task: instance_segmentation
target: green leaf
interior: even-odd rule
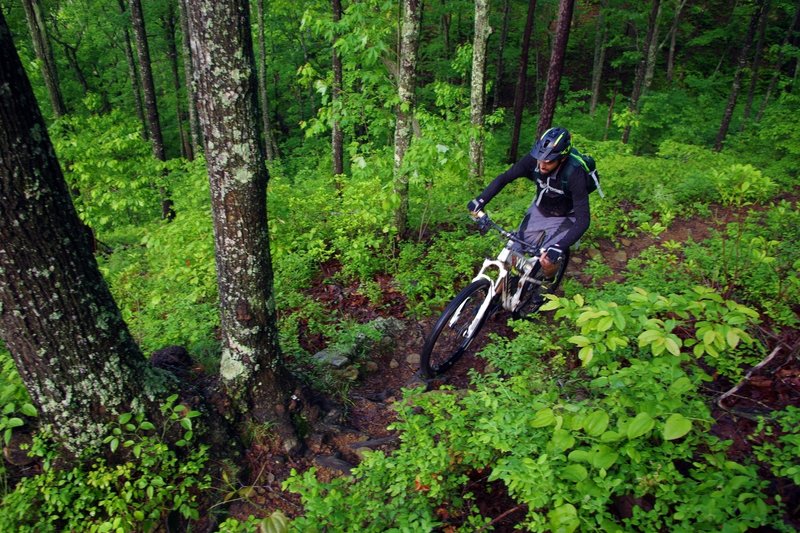
[[[538,411],[530,423],[532,427],[539,428],[548,426],[554,423],[555,419],[552,408],[545,408],[545,409]]]
[[[580,347],[585,347],[591,343],[590,339],[584,336],[580,335],[569,337],[568,342],[576,345]]]
[[[38,413],[36,409],[32,404],[28,403],[24,403],[21,407],[20,409],[21,413],[27,416],[32,417],[37,417]]]
[[[554,431],[553,436],[551,440],[554,446],[560,450],[566,450],[572,447],[575,443],[575,439],[569,431],[562,429],[558,429]]]
[[[692,429],[692,421],[677,413],[670,416],[667,420],[663,429],[663,436],[665,440],[673,440],[678,439],[686,435]]]
[[[595,437],[600,435],[607,429],[609,422],[609,415],[603,410],[596,410],[587,417],[584,422],[584,429],[587,434]]]
[[[632,440],[644,435],[653,429],[655,422],[651,416],[645,412],[641,412],[631,422],[627,429],[627,435],[628,439]]]
[[[112,438],[110,442],[110,448],[112,452],[116,451],[118,447],[120,442],[118,438]]]
[[[548,513],[548,517],[550,528],[553,533],[572,533],[580,526],[580,522],[576,508],[571,504],[567,503],[553,509]]]
[[[579,464],[570,464],[560,471],[560,476],[564,479],[577,483],[584,480],[588,477],[588,473],[587,469],[583,466]]]
[[[674,381],[670,386],[668,392],[672,396],[681,396],[694,388],[691,381],[688,377],[684,376]]]
[[[12,417],[7,420],[6,424],[5,424],[7,428],[12,428],[19,427],[24,425],[24,421],[21,419],[17,417]]]
[[[610,447],[603,445],[598,445],[593,448],[591,458],[591,464],[596,468],[601,468],[606,470],[612,466],[617,461],[619,454]]]
[[[128,412],[120,415],[118,419],[119,424],[122,425],[126,424],[130,421],[132,417],[132,413]]]

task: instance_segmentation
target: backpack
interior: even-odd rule
[[[605,196],[600,186],[600,177],[596,166],[596,162],[593,157],[587,154],[583,154],[573,147],[572,147],[568,156],[582,166],[587,176],[586,187],[588,192],[590,193],[596,190],[601,198]],[[568,186],[566,178],[562,176],[562,186],[564,190],[567,190]]]

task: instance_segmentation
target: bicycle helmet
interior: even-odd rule
[[[540,161],[554,161],[568,156],[572,147],[571,142],[571,135],[566,129],[559,127],[547,129],[537,141],[530,152],[531,156]]]

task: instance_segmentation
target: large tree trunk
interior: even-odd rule
[[[15,50],[5,20],[0,11],[0,87],[13,87],[14,91],[0,91],[0,297],[0,333],[43,420],[70,452],[77,454],[102,439],[106,425],[123,412],[145,408],[151,416],[159,410],[147,400],[164,383],[149,366],[132,339],[109,290],[98,269],[84,226],[78,218],[29,82]]]
[[[221,319],[222,353],[220,372],[225,387],[237,411],[252,422],[272,424],[285,450],[291,452],[299,446],[287,409],[292,389],[292,380],[285,368],[279,346],[268,228],[266,193],[268,177],[259,131],[256,72],[250,30],[249,8],[246,0],[187,0],[190,39],[198,92],[199,113],[204,136],[211,195]]]
[[[531,36],[533,28],[536,4],[536,0],[529,0],[528,12],[522,41],[514,103],[514,125],[512,131],[512,138],[508,156],[509,163],[517,160],[522,119],[526,99],[527,75]]]
[[[167,47],[167,55],[170,65],[170,69],[175,95],[175,106],[176,118],[181,146],[181,156],[191,161],[194,157],[191,144],[188,133],[184,127],[183,116],[183,109],[181,104],[180,89],[181,89],[179,72],[178,57],[176,41],[176,27],[177,23],[175,13],[174,5],[172,1],[167,1],[167,9],[162,21],[165,34],[164,36]]]
[[[403,14],[400,41],[398,91],[400,103],[397,109],[395,134],[394,165],[394,192],[399,202],[395,212],[395,225],[398,236],[404,235],[407,229],[409,181],[408,173],[402,167],[403,160],[412,138],[415,97],[416,70],[418,41],[420,26],[420,0],[402,0]]]
[[[132,27],[133,27],[139,64],[146,114],[145,114],[152,150],[154,157],[160,161],[166,161],[164,145],[151,66],[150,55],[141,2],[140,0],[129,0]]]
[[[643,92],[644,82],[649,54],[649,49],[657,23],[657,19],[660,8],[660,0],[653,0],[649,17],[647,33],[644,43],[644,47],[642,57],[637,67],[635,79],[630,99],[629,110],[634,114],[638,113],[639,100]],[[621,141],[626,145],[630,135],[631,126],[629,124],[624,128]]]
[[[560,83],[564,66],[565,55],[567,46],[574,7],[574,0],[560,0],[556,33],[548,71],[547,83],[543,99],[537,130],[537,138],[551,127],[557,99],[559,94]]]
[[[278,157],[278,148],[273,134],[270,115],[270,110],[266,80],[266,46],[264,12],[264,0],[257,0],[258,27],[259,27],[258,39],[259,43],[259,62],[258,75],[259,97],[260,108],[262,124],[262,132],[266,158],[270,161]]]
[[[602,3],[599,14],[597,18],[597,27],[595,31],[595,44],[591,87],[590,114],[594,117],[599,97],[603,70],[605,61],[607,32],[608,30],[605,18],[605,11],[608,2],[605,0]]]
[[[184,69],[184,81],[186,88],[188,113],[189,129],[192,146],[192,154],[193,156],[202,152],[202,138],[197,111],[196,92],[193,79],[191,51],[189,41],[188,21],[186,11],[186,0],[179,0],[179,13],[182,37],[182,50]]]
[[[61,117],[68,112],[60,88],[58,72],[48,37],[41,6],[38,0],[22,0],[33,44],[34,51],[41,64],[42,75],[48,92],[55,117]]]
[[[144,140],[149,140],[149,130],[143,109],[142,102],[140,77],[138,71],[131,44],[129,31],[127,27],[123,25],[123,47],[127,62],[134,100],[135,110],[138,117],[142,125],[142,129],[141,133]],[[118,0],[119,11],[125,16],[126,8],[125,0]]]
[[[483,175],[483,147],[485,110],[485,81],[487,41],[492,30],[489,25],[488,16],[489,7],[488,0],[475,0],[475,18],[473,52],[471,87],[471,117],[472,133],[470,141],[470,175],[472,179],[479,180]]]
[[[333,114],[332,135],[332,150],[333,172],[334,176],[338,176],[344,174],[343,149],[343,134],[339,117],[340,113],[342,86],[343,81],[342,62],[337,50],[332,46],[332,64],[333,76],[332,99]],[[332,0],[333,21],[336,25],[341,19],[342,15],[342,9],[341,0]],[[338,32],[334,32],[333,45],[338,38]]]
[[[495,77],[493,87],[493,97],[492,110],[496,110],[500,104],[501,87],[503,80],[505,64],[504,61],[504,52],[508,38],[508,34],[510,15],[510,0],[504,0],[503,5],[503,19],[501,32],[499,42],[497,48],[497,60],[495,72]]]
[[[731,121],[741,87],[741,80],[742,72],[745,67],[750,47],[754,38],[757,26],[764,9],[764,0],[756,0],[755,9],[750,21],[747,32],[738,59],[730,94],[717,136],[715,141],[714,150],[718,152],[722,150],[723,146]]]

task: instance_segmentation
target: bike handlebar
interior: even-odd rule
[[[538,255],[539,251],[538,247],[529,243],[521,238],[514,232],[509,231],[492,221],[488,214],[482,210],[470,213],[470,217],[476,221],[483,219],[494,229],[499,232],[502,236],[511,240],[520,245],[523,249],[523,251],[534,255]]]

